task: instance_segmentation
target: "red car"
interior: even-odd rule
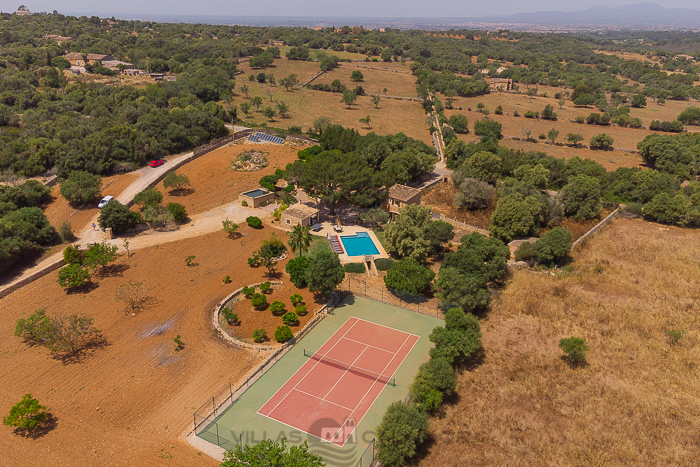
[[[149,166],[153,168],[158,167],[164,164],[164,161],[162,160],[152,160],[151,162],[150,160]]]

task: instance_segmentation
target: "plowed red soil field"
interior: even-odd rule
[[[216,465],[215,461],[191,448],[182,439],[192,426],[192,412],[231,380],[235,382],[252,368],[260,357],[227,344],[216,334],[211,323],[211,311],[221,299],[241,286],[265,280],[263,269],[250,269],[246,260],[272,232],[269,228],[253,230],[243,225],[241,238],[231,239],[219,232],[136,251],[128,258],[120,256],[111,275],[93,278],[96,287],[88,293],[68,294],[56,284],[57,272],[51,273],[0,300],[0,412],[4,415],[26,393],[31,393],[50,409],[58,421],[55,427],[35,440],[13,434],[11,428],[0,425],[0,465],[51,465],[74,466],[97,465]],[[13,335],[16,321],[43,307],[49,316],[89,315],[107,340],[106,345],[69,360],[56,359],[43,347],[30,347]],[[116,289],[131,280],[144,281],[152,288],[152,300],[136,315],[125,312],[124,302],[115,302]],[[244,324],[266,328],[270,336],[282,321],[267,310],[256,314],[260,320],[267,318],[268,324],[259,323],[242,308],[237,311]],[[312,311],[301,323],[311,318],[313,306],[309,290],[299,291],[284,277],[285,283],[272,297],[301,293]],[[183,351],[175,352],[173,340],[177,334],[186,345]],[[195,266],[186,267],[185,257],[195,255]],[[229,274],[233,282],[225,285],[222,279]]]

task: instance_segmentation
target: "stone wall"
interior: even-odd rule
[[[0,299],[8,295],[14,291],[60,268],[66,264],[64,260],[61,259],[53,263],[5,287],[0,290]]]

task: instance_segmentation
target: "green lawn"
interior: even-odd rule
[[[324,251],[331,251],[330,246],[326,237],[313,235],[312,237],[312,241],[310,245],[309,250],[305,255],[311,257],[315,257],[319,252]]]

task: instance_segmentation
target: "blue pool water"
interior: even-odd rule
[[[351,236],[341,236],[340,238],[345,248],[345,250],[348,256],[376,255],[380,254],[378,250],[367,232],[359,232],[355,235]]]
[[[255,190],[243,193],[244,195],[249,197],[252,198],[256,198],[261,196],[267,193],[267,192],[261,189],[257,189]]]

